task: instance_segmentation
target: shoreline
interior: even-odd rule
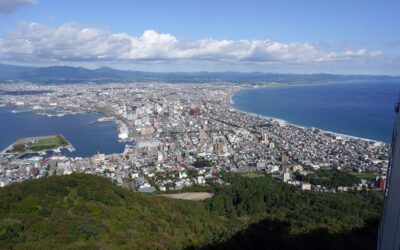
[[[55,115],[51,116],[45,116],[40,114],[35,110],[27,110],[24,112],[12,112],[15,105],[3,105],[0,109],[4,111],[13,115],[30,113],[36,117],[40,118],[59,119],[67,118],[72,116],[81,115],[85,116],[88,115],[94,115],[98,117],[94,120],[91,120],[85,124],[81,125],[93,125],[96,123],[113,123],[115,126],[116,135],[118,135],[114,138],[119,144],[123,144],[121,151],[109,150],[113,152],[108,154],[122,154],[126,145],[130,143],[126,142],[122,142],[118,141],[118,136],[119,130],[117,122],[115,118],[109,121],[98,121],[98,119],[107,118],[105,113],[100,112],[96,111],[86,110],[82,110],[76,113],[60,116]],[[78,158],[76,157],[85,158],[89,158],[97,154],[99,151],[86,155],[86,149],[77,150],[73,144],[68,140],[67,140],[70,144],[72,146],[71,151],[67,145],[67,147],[57,148],[60,150],[65,149],[68,151],[64,155],[70,158]],[[41,137],[36,135],[31,135],[27,137],[20,137],[4,145],[4,148],[0,148],[0,155],[2,154],[12,145],[19,139],[35,137]],[[61,133],[62,136],[66,139],[63,133]],[[28,152],[31,153],[39,153],[37,152]],[[113,142],[109,143],[113,145]],[[47,151],[53,151],[52,149]],[[107,144],[106,148],[109,147]],[[29,107],[28,105],[24,107]]]
[[[385,142],[372,139],[365,138],[341,133],[332,131],[325,130],[317,127],[309,127],[289,122],[283,119],[270,116],[263,115],[256,113],[242,110],[234,106],[235,102],[233,101],[233,97],[241,91],[246,90],[266,88],[279,87],[297,87],[310,86],[314,86],[314,84],[289,85],[285,84],[274,83],[273,85],[269,86],[258,86],[250,88],[248,87],[239,89],[233,93],[228,97],[229,103],[229,108],[242,113],[252,116],[260,117],[264,119],[268,119],[274,122],[279,123],[282,127],[287,125],[296,127],[302,129],[319,129],[321,132],[333,135],[337,137],[341,137],[345,139],[352,139],[365,141],[372,142],[376,144],[381,145],[390,144]],[[336,84],[334,83],[327,83],[323,85],[330,84]]]

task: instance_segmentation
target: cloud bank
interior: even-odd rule
[[[24,6],[36,4],[38,2],[35,0],[0,0],[0,14],[7,15],[11,14],[14,11],[18,8]]]
[[[125,33],[112,33],[105,29],[94,27],[84,27],[76,23],[67,23],[58,27],[50,27],[43,24],[22,22],[17,27],[0,38],[0,60],[8,60],[30,62],[44,61],[51,62],[91,62],[95,61],[156,62],[182,61],[189,60],[198,62],[207,61],[231,63],[280,64],[295,64],[363,60],[382,56],[382,51],[372,51],[364,48],[356,50],[334,51],[327,51],[319,48],[309,43],[283,43],[265,39],[234,40],[209,38],[196,40],[181,40],[170,34],[160,34],[153,30],[146,30],[141,36],[135,36]],[[21,0],[12,2],[25,2]]]

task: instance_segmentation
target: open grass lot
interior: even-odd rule
[[[266,176],[264,174],[256,173],[246,173],[241,175],[248,178],[255,178],[262,177]]]
[[[19,152],[34,151],[38,151],[55,149],[61,147],[67,146],[69,144],[64,137],[60,135],[55,135],[57,136],[38,137],[36,140],[35,138],[26,140],[27,139],[22,139],[13,145],[12,149],[7,151],[7,153]],[[20,141],[22,140],[23,142]]]
[[[28,145],[28,149],[35,151],[38,151],[47,149],[51,149],[60,147],[68,145],[68,143],[62,136],[58,135],[56,136],[47,138],[39,139],[32,143]]]
[[[169,198],[187,200],[198,201],[208,199],[206,198],[210,198],[214,195],[212,193],[204,192],[186,192],[184,193],[169,194],[159,195],[161,196]]]
[[[353,173],[353,175],[358,177],[362,179],[375,180],[377,176],[377,174],[373,173]]]
[[[373,180],[375,180],[377,176],[377,174],[376,173],[372,173],[366,172],[360,173],[352,171],[344,171],[352,175],[362,179]]]

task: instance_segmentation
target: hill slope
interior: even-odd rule
[[[0,189],[0,249],[172,249],[195,248],[255,249],[260,247],[270,249],[310,249],[349,249],[361,246],[365,249],[375,249],[377,220],[380,199],[366,194],[327,194],[301,191],[276,181],[267,176],[252,179],[237,175],[226,175],[224,179],[232,184],[228,186],[216,185],[208,188],[216,194],[213,198],[200,202],[177,200],[157,196],[134,193],[116,186],[107,179],[91,175],[73,174],[68,176],[49,177],[8,186]]]
[[[191,203],[183,201],[173,201],[160,197],[155,197],[134,193],[117,187],[107,179],[90,175],[74,174],[69,176],[45,178],[14,185],[1,189],[0,196],[0,248],[15,247],[21,248],[50,249],[64,247],[75,249],[86,247],[105,248],[127,246],[134,249],[164,247],[179,248],[204,242],[215,231],[223,231],[225,222],[207,213],[201,203]]]

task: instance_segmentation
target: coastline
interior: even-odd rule
[[[0,152],[5,150],[18,139],[46,134],[61,134],[64,138],[68,137],[68,142],[76,149],[72,151],[68,150],[66,156],[72,158],[76,157],[87,158],[91,157],[99,152],[110,154],[122,154],[127,143],[122,143],[118,141],[118,134],[119,130],[117,122],[115,120],[109,121],[104,121],[98,122],[103,124],[112,124],[110,130],[102,126],[86,126],[89,125],[93,125],[99,121],[96,120],[106,117],[104,113],[87,110],[83,110],[74,114],[70,114],[62,116],[45,116],[38,114],[36,110],[28,110],[23,114],[31,115],[37,117],[40,121],[44,121],[41,119],[49,119],[53,121],[68,119],[74,119],[74,117],[79,116],[87,117],[81,122],[79,120],[73,120],[73,127],[79,124],[79,132],[82,128],[83,130],[98,131],[98,133],[107,133],[109,131],[114,131],[114,125],[115,127],[115,137],[104,139],[95,144],[86,143],[81,137],[77,136],[75,132],[69,130],[64,127],[60,127],[61,131],[53,131],[50,127],[45,129],[46,131],[37,133],[33,132],[25,133],[9,141],[9,138],[3,139],[2,143],[0,147]],[[5,114],[16,115],[16,114],[12,112],[14,105],[6,105],[0,108]],[[84,136],[84,138],[99,138],[89,133],[84,133],[89,136]],[[120,150],[119,149],[119,145],[123,145]],[[90,147],[96,147],[95,150]],[[70,143],[75,140],[74,144]]]
[[[347,139],[352,139],[365,141],[374,143],[380,145],[389,144],[382,141],[375,140],[356,136],[341,133],[332,131],[325,130],[317,127],[310,127],[304,126],[289,122],[283,119],[270,116],[263,115],[252,112],[242,110],[234,106],[235,104],[233,97],[241,91],[245,90],[258,89],[264,89],[276,87],[295,87],[312,86],[315,84],[301,84],[291,85],[276,83],[272,85],[268,86],[269,85],[261,86],[256,86],[252,88],[246,87],[248,88],[242,88],[238,90],[231,94],[228,98],[229,104],[229,108],[230,108],[238,112],[243,113],[247,115],[254,116],[273,121],[279,123],[282,127],[287,125],[296,127],[302,129],[319,129],[321,132],[333,135],[337,137],[341,137]],[[336,84],[334,83],[326,83],[323,85],[332,84]]]

